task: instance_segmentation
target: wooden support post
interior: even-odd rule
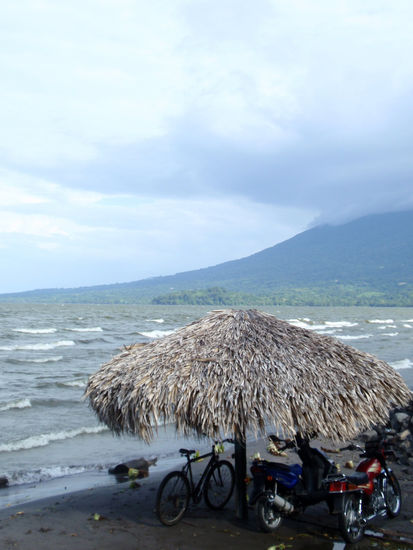
[[[247,496],[246,483],[245,479],[247,474],[246,470],[247,466],[246,453],[246,440],[244,434],[236,434],[235,439],[235,495],[236,517],[245,521],[248,517],[248,509]]]

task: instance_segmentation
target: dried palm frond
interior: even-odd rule
[[[117,433],[133,433],[150,442],[159,423],[174,422],[178,431],[184,434],[195,433],[217,438],[230,434],[251,431],[264,434],[268,427],[285,436],[294,436],[297,430],[303,433],[317,432],[321,436],[341,440],[350,439],[360,431],[386,420],[391,406],[407,404],[412,394],[399,374],[384,361],[346,345],[333,338],[294,326],[269,314],[253,310],[223,310],[213,312],[168,336],[143,346],[139,344],[130,346],[103,366],[90,377],[85,394],[100,420]]]

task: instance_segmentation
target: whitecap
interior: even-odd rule
[[[149,322],[153,322],[158,323],[160,324],[165,322],[164,319],[160,318],[161,319],[150,319]]]
[[[155,331],[143,332],[144,331],[137,333],[145,337],[150,338],[156,339],[157,338],[161,338],[168,335],[172,334],[176,331],[172,330],[163,331],[159,330],[153,330]]]
[[[72,327],[74,328],[67,327],[66,330],[76,332],[103,332],[103,329],[100,327],[94,327],[78,328]]]
[[[83,388],[86,387],[87,383],[87,381],[83,380],[75,380],[71,381],[63,382],[58,382],[59,387],[60,386],[75,387],[79,387]]]
[[[302,319],[291,319],[287,321],[291,324],[299,328],[303,328],[309,330],[316,330],[314,331],[321,330],[327,328],[326,325],[319,325],[315,324],[313,325],[306,322]]]
[[[58,330],[56,328],[36,329],[17,328],[12,330],[15,331],[13,332],[32,334],[49,334],[54,333]]]
[[[341,321],[326,321],[325,324],[327,327],[336,328],[350,327],[357,326],[358,324],[358,322]]]
[[[380,319],[375,319],[373,320],[368,320],[367,323],[378,324],[393,324],[394,322],[394,320],[392,319],[388,319],[384,320]]]
[[[39,359],[28,359],[27,362],[40,363],[57,362],[62,360],[63,358],[63,356],[53,356],[51,357]]]
[[[392,332],[394,333],[383,333],[383,335],[388,336],[396,336],[400,333],[396,332]]]
[[[5,351],[16,351],[23,350],[21,351],[28,350],[37,351],[39,350],[43,351],[53,349],[57,347],[70,346],[76,345],[72,340],[62,340],[57,342],[51,343],[41,343],[29,345],[2,346],[0,346],[0,350]]]
[[[367,339],[373,336],[370,334],[364,334],[362,335],[337,335],[337,338],[344,340],[352,340]]]
[[[0,405],[0,411],[4,411],[12,409],[21,409],[28,408],[32,407],[30,399],[26,398],[25,398],[13,401]]]
[[[25,439],[7,443],[0,445],[0,452],[8,452],[24,450],[46,446],[55,441],[60,441],[73,438],[80,435],[91,434],[98,434],[109,429],[101,425],[96,427],[86,427],[70,430],[37,435],[29,437]]]
[[[393,368],[397,370],[408,369],[413,367],[413,361],[409,360],[411,359],[406,358],[398,361],[392,362],[390,364]]]
[[[403,327],[408,328],[413,328],[413,326],[407,323],[405,323],[404,322]]]
[[[62,477],[84,473],[89,470],[83,466],[52,466],[50,467],[42,468],[31,471],[22,471],[12,472],[6,475],[9,481],[9,485],[18,485],[32,483],[36,483]],[[90,469],[97,469],[94,464]]]

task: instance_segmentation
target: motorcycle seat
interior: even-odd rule
[[[267,467],[274,468],[281,470],[290,471],[291,469],[291,465],[283,464],[285,463],[266,461],[267,460],[262,460],[261,463]]]
[[[364,472],[355,472],[347,476],[347,479],[352,483],[357,485],[361,485],[367,483],[369,480],[368,475]]]

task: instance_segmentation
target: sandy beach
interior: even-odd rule
[[[150,468],[150,477],[139,480],[138,488],[130,488],[128,482],[102,486],[98,484],[89,488],[46,497],[27,503],[7,507],[0,511],[0,548],[24,550],[60,548],[64,549],[99,550],[118,548],[124,550],[182,550],[251,549],[266,550],[275,546],[277,550],[313,548],[338,550],[346,547],[341,538],[337,528],[337,517],[328,515],[326,506],[322,504],[310,508],[295,520],[286,519],[276,534],[266,534],[259,531],[253,508],[249,510],[249,517],[247,521],[236,520],[233,501],[223,511],[215,512],[206,507],[205,503],[190,507],[182,521],[174,527],[166,527],[160,524],[154,512],[155,499],[157,488],[165,472],[160,465]],[[399,478],[403,492],[403,507],[400,516],[393,520],[381,520],[371,525],[368,534],[362,542],[351,548],[413,548],[413,477],[407,467],[391,464]],[[270,458],[265,449],[265,441],[258,441],[248,446],[248,456],[259,451],[263,457]],[[357,460],[357,455],[348,452],[330,456],[342,465],[350,458]],[[296,462],[296,456],[290,452],[289,458],[282,461]],[[229,446],[223,455],[227,458],[232,452]]]

